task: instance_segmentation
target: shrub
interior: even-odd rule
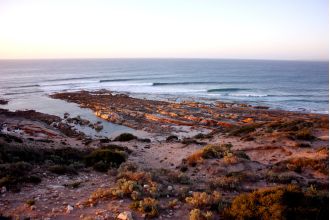
[[[230,144],[223,144],[219,145],[209,145],[205,146],[202,150],[202,157],[205,159],[219,158],[223,158],[224,156],[225,155],[229,152],[232,147],[232,145]]]
[[[291,172],[282,172],[278,174],[271,171],[266,174],[266,180],[269,182],[276,183],[289,184],[294,182],[299,183],[302,179],[303,178],[296,175],[295,175]]]
[[[130,171],[134,172],[138,170],[138,168],[137,164],[136,164],[132,162],[127,161],[127,162],[121,164],[119,168],[118,169],[119,174],[121,172],[125,172]]]
[[[187,163],[189,166],[193,166],[193,167],[200,163],[202,163],[203,159],[202,156],[202,152],[203,151],[199,150],[197,151],[189,156],[188,155],[187,159],[185,159],[184,158],[183,163]]]
[[[194,209],[190,211],[189,216],[189,220],[211,220],[215,217],[213,217],[213,213],[210,211],[208,211],[204,212],[199,209]]]
[[[137,181],[141,183],[147,183],[152,182],[152,178],[150,173],[149,172],[139,171],[131,172],[133,171],[126,171],[118,173],[117,178],[120,179],[124,179]]]
[[[226,219],[328,219],[328,214],[329,210],[328,207],[329,203],[327,195],[308,195],[302,192],[298,187],[290,186],[266,189],[262,189],[248,194],[242,194],[236,197],[229,208],[225,212]]]
[[[64,184],[64,186],[70,188],[74,189],[79,188],[82,182],[80,181],[76,181],[78,182],[67,183],[69,184]]]
[[[209,208],[214,210],[218,210],[221,200],[221,195],[219,192],[215,191],[211,194],[209,194],[205,192],[193,192],[192,196],[188,197],[185,198],[186,202],[196,208]]]
[[[142,172],[136,172],[126,171],[118,174],[117,179],[116,186],[109,188],[103,189],[99,189],[92,193],[88,203],[96,203],[99,199],[114,198],[120,198],[129,197],[134,200],[138,200],[144,197],[154,197],[158,196],[159,191],[156,183],[152,181],[150,173]]]
[[[238,157],[243,159],[250,160],[250,157],[243,151],[237,151],[233,153]]]
[[[85,162],[87,166],[93,166],[96,170],[101,171],[106,171],[108,168],[113,167],[119,167],[120,164],[126,161],[127,157],[127,156],[126,152],[118,150],[108,149],[98,149],[96,150],[95,150],[85,158]]]
[[[123,133],[121,134],[114,139],[114,141],[118,141],[123,142],[130,141],[134,139],[137,139],[137,137],[132,134],[128,133]]]
[[[103,161],[99,161],[93,165],[93,169],[100,172],[106,172],[109,168],[109,164],[108,164]]]
[[[199,133],[193,137],[196,139],[203,139],[212,138],[213,136],[211,133],[207,134]]]
[[[273,129],[275,129],[282,132],[298,131],[298,130],[306,128],[309,128],[313,126],[313,123],[304,121],[305,120],[294,120],[290,121],[285,121],[273,122],[269,124],[269,127]]]
[[[226,190],[238,190],[240,186],[239,183],[240,183],[240,179],[238,177],[232,176],[226,177],[228,176],[224,176],[222,177],[218,177],[210,181],[210,188],[212,189],[216,189],[220,188]]]
[[[296,142],[295,147],[300,148],[311,148],[311,145],[306,143],[297,143]]]
[[[187,156],[186,162],[191,166],[195,166],[203,161],[203,159],[209,159],[218,158],[218,159],[222,158],[226,155],[227,155],[232,152],[231,151],[232,145],[230,144],[217,144],[213,145],[207,145],[201,149],[197,151],[188,157]]]
[[[308,158],[302,157],[304,158],[295,158],[289,159],[285,161],[279,162],[274,168],[274,169],[278,169],[280,171],[287,170],[291,170],[297,172],[301,172],[303,168],[309,168],[313,170],[315,170],[322,173],[326,175],[328,175],[329,171],[329,163],[328,159],[314,159]]]
[[[136,181],[123,179],[119,179],[117,182],[117,185],[118,189],[122,191],[125,197],[126,196],[130,195],[133,191],[142,191],[142,186],[138,184],[138,182]]]
[[[168,207],[172,209],[176,207],[174,206],[177,206],[179,202],[179,200],[177,199],[172,199],[174,200],[170,200],[168,203]]]
[[[249,125],[243,126],[236,128],[229,132],[229,135],[232,136],[239,136],[243,134],[248,134],[257,130],[255,129],[259,127],[259,125],[257,124],[252,124],[254,125]]]
[[[131,205],[131,208],[135,209],[145,214],[146,214],[146,218],[153,218],[158,216],[159,214],[159,206],[158,201],[152,198],[145,198],[142,200],[133,202]]]
[[[56,164],[70,164],[77,161],[82,161],[84,157],[88,154],[88,150],[79,150],[71,147],[51,149],[45,148],[42,149],[24,146],[14,146],[16,145],[10,146],[4,145],[0,147],[0,160],[3,163],[12,163],[20,161],[32,163],[41,164],[45,163],[45,161],[51,161]]]
[[[100,188],[98,189],[92,193],[88,201],[88,202],[93,204],[97,202],[100,199],[112,198],[114,193],[114,189],[112,188]]]
[[[199,142],[191,138],[184,138],[181,142],[181,143],[187,145],[194,144],[201,145],[206,143]]]
[[[235,155],[232,153],[230,152],[226,154],[223,159],[224,159],[224,163],[227,164],[237,164],[239,162],[239,158]]]
[[[310,141],[315,139],[315,136],[312,135],[311,130],[307,128],[304,128],[300,130],[295,134],[295,138],[301,140],[308,140]]]
[[[0,187],[5,186],[7,186],[13,182],[13,178],[9,176],[5,176],[1,178],[0,179]]]
[[[30,163],[24,162],[15,162],[17,163],[12,163],[0,164],[0,176],[11,175],[9,176],[17,177],[21,177],[25,175],[27,173],[32,170],[32,166]]]
[[[35,204],[35,200],[31,199],[30,199],[25,202],[28,206],[31,206]]]
[[[166,169],[159,169],[161,170],[156,170],[153,172],[152,173],[154,177],[154,179],[159,179],[157,180],[165,182],[166,185],[168,185],[168,182],[174,184],[189,184],[190,182],[190,180],[188,176],[180,172]]]

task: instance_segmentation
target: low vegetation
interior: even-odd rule
[[[253,124],[251,125],[247,125],[239,127],[234,128],[231,130],[230,130],[228,134],[231,136],[239,136],[248,134],[252,132],[256,131],[257,128],[260,127],[260,124]]]
[[[24,203],[29,206],[35,205],[35,200],[31,199],[28,200]]]
[[[114,139],[114,141],[125,142],[130,141],[138,138],[132,134],[128,133],[123,133],[121,134]]]
[[[304,128],[302,129],[301,129],[295,133],[295,138],[299,140],[304,140],[311,141],[317,138],[313,135],[312,134],[311,130],[308,128]]]
[[[187,164],[190,166],[196,166],[196,165],[201,163],[206,159],[220,159],[224,158],[225,163],[232,164],[232,163],[236,163],[240,160],[243,159],[248,160],[250,159],[246,153],[242,151],[233,151],[231,150],[232,146],[231,144],[211,144],[205,146],[199,150],[189,156],[184,160],[183,159],[183,164]]]
[[[110,167],[118,167],[121,163],[125,162],[128,156],[126,152],[121,150],[108,148],[109,149],[97,149],[95,150],[85,157],[85,162],[87,166],[92,166],[95,170],[103,172],[107,171]]]
[[[92,167],[98,171],[104,172],[113,167],[118,167],[121,163],[125,162],[130,152],[128,149],[115,145],[111,145],[94,150],[90,149],[78,149],[70,147],[54,148],[42,148],[18,145],[11,143],[13,144],[0,144],[0,186],[5,186],[10,189],[15,190],[19,190],[21,184],[28,183],[37,183],[41,182],[40,174],[34,172],[35,168],[39,167],[52,173],[59,175],[72,175],[77,174],[78,171],[87,167]]]
[[[328,194],[304,192],[299,188],[290,184],[289,186],[266,189],[262,189],[251,193],[242,194],[236,197],[229,208],[225,212],[225,219],[298,219],[328,219],[328,205],[329,207]]]
[[[146,218],[153,218],[158,216],[159,214],[159,204],[157,200],[156,199],[147,197],[142,200],[138,201],[134,201],[131,205],[131,209],[132,208],[146,215]]]
[[[294,158],[283,161],[277,164],[273,167],[274,170],[279,172],[287,170],[290,170],[299,173],[301,173],[303,169],[309,169],[320,172],[321,173],[325,175],[329,175],[329,163],[328,158],[322,159],[315,159],[303,157],[298,157],[300,158]]]
[[[159,185],[153,179],[151,173],[138,170],[133,164],[128,163],[123,165],[118,169],[117,180],[116,185],[112,187],[108,188],[103,188],[99,189],[92,193],[88,202],[93,204],[96,203],[101,199],[116,198],[130,198],[134,201],[138,201],[144,198],[150,197],[151,198],[157,198],[160,194]]]
[[[211,189],[216,190],[214,189],[231,190],[237,190],[240,188],[240,184],[241,178],[240,178],[236,176],[220,176],[222,177],[217,177],[211,180],[209,184]]]
[[[202,211],[199,209],[192,209],[189,214],[189,220],[210,220],[214,219],[214,216],[212,212],[210,211]]]
[[[193,192],[191,196],[187,197],[185,199],[188,204],[195,208],[203,208],[209,210],[220,210],[221,208],[221,204],[222,200],[220,192],[214,191],[212,193],[202,192]]]

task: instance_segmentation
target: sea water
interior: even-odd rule
[[[321,113],[328,114],[328,79],[329,67],[328,62],[286,61],[206,59],[62,59],[44,60],[0,60],[0,98],[9,99],[10,101],[7,107],[12,110],[23,109],[36,109],[42,112],[47,112],[59,114],[63,114],[63,108],[57,109],[56,104],[51,105],[47,95],[55,92],[68,91],[106,89],[114,91],[128,93],[133,96],[156,99],[211,101],[241,102],[256,105],[264,105],[276,109]]]

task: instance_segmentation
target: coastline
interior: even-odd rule
[[[78,154],[84,155],[100,149],[115,148],[127,156],[126,161],[118,167],[107,167],[106,171],[97,171],[97,166],[80,165],[84,167],[77,168],[72,164],[85,163],[77,157],[62,174],[52,172],[50,167],[67,164],[63,162],[44,162],[28,161],[30,168],[25,173],[39,177],[41,182],[37,185],[27,182],[16,185],[10,182],[2,187],[0,214],[4,216],[28,216],[37,218],[46,217],[53,219],[75,219],[97,216],[102,219],[113,219],[124,211],[131,212],[135,219],[142,219],[151,214],[129,207],[134,200],[131,192],[122,196],[113,196],[106,193],[114,189],[118,190],[118,179],[124,178],[128,181],[136,181],[144,190],[137,192],[144,198],[154,198],[157,202],[157,215],[163,218],[182,218],[188,216],[192,208],[189,198],[196,192],[207,192],[210,196],[214,190],[221,194],[222,202],[228,204],[228,209],[235,198],[242,193],[250,193],[260,188],[285,187],[289,184],[294,184],[304,192],[313,185],[319,193],[328,195],[328,115],[277,110],[243,104],[218,102],[213,104],[194,102],[172,102],[133,98],[129,96],[104,90],[90,92],[84,91],[55,93],[50,97],[73,103],[84,109],[89,109],[98,117],[115,124],[119,124],[141,132],[137,132],[127,140],[118,138],[90,137],[76,130],[75,124],[102,130],[95,121],[91,122],[87,119],[73,115],[56,116],[30,111],[13,112],[0,110],[1,137],[0,143],[5,149],[14,147],[18,149],[28,147],[42,152],[46,149],[60,149],[75,148]],[[215,218],[231,215],[222,210],[212,211]],[[138,173],[143,179],[136,180],[133,173]],[[6,159],[8,165],[15,164],[15,160]],[[157,195],[152,193],[151,186],[156,187]],[[214,153],[202,156],[207,149]],[[26,200],[33,200],[35,204],[27,205]],[[75,189],[69,185],[79,182]],[[21,193],[14,192],[21,187]],[[206,207],[198,207],[203,211]],[[175,204],[170,203],[175,200]]]

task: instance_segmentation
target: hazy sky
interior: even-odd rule
[[[119,57],[179,57],[214,58],[283,59],[322,60],[328,60],[329,37],[328,0],[322,0],[115,0],[0,0],[0,58],[96,58]]]

